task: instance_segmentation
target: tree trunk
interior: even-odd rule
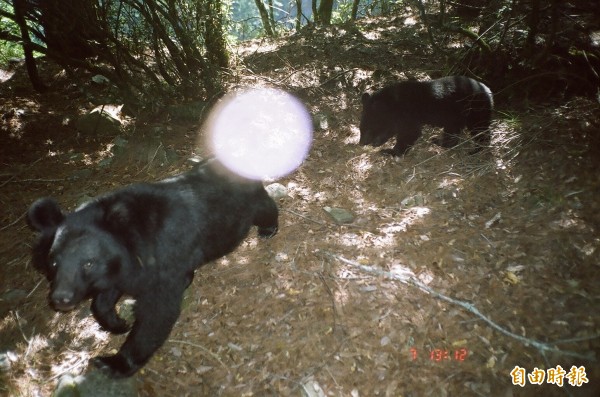
[[[324,25],[329,25],[331,22],[332,13],[333,5],[333,0],[321,0],[318,11],[319,17],[320,22]]]
[[[318,10],[317,4],[317,0],[312,0],[312,9],[313,19],[316,25],[320,23],[320,16]]]
[[[388,16],[390,13],[390,6],[388,0],[380,0],[380,4],[381,14],[383,16]]]
[[[274,37],[275,36],[273,28],[271,25],[268,11],[265,6],[262,0],[255,0],[255,3],[259,11],[263,25],[266,35],[270,37]]]
[[[296,31],[299,31],[301,28],[302,20],[301,22],[302,14],[302,0],[296,0],[297,15],[296,16]]]
[[[352,21],[356,21],[357,17],[358,8],[360,1],[361,0],[354,0],[353,3],[351,13],[351,19]]]
[[[274,9],[273,0],[268,0],[269,10],[269,17],[271,25],[272,28],[275,29],[275,24]]]
[[[540,0],[531,0],[532,7],[528,19],[529,30],[527,38],[526,37],[525,53],[528,57],[534,53],[535,45],[535,39],[537,35],[538,31],[538,26],[540,18]]]
[[[39,20],[43,28],[44,40],[49,50],[65,57],[81,60],[97,55],[98,50],[94,48],[95,43],[103,44],[105,37],[101,32],[93,2],[76,0],[50,1],[46,0],[38,2],[40,13]]]
[[[31,41],[24,15],[25,11],[25,0],[13,0],[13,5],[15,16],[15,21],[19,26],[22,39],[22,44],[25,57],[26,66],[29,78],[35,90],[39,92],[44,92],[47,88],[42,82],[37,71],[37,67],[33,55],[33,50],[31,45]]]
[[[229,65],[229,56],[226,45],[225,34],[223,27],[225,22],[222,10],[222,0],[213,0],[205,3],[207,7],[207,16],[208,20],[206,30],[206,38],[205,38],[209,62],[224,68]]]

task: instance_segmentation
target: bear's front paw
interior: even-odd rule
[[[131,329],[131,325],[129,324],[124,320],[120,318],[117,318],[119,319],[109,323],[102,323],[101,326],[106,330],[114,334],[122,334],[126,333]]]
[[[100,356],[92,359],[92,363],[95,367],[114,378],[119,378],[128,377],[134,374],[139,368],[139,366],[135,365],[128,359],[120,354],[118,354],[111,356]]]
[[[105,330],[115,334],[122,334],[127,332],[131,329],[131,325],[125,320],[118,315],[116,313],[114,310],[104,312],[97,310],[93,312],[94,316],[101,327]]]

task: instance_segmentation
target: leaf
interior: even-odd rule
[[[515,273],[509,271],[505,271],[507,272],[504,272],[504,281],[505,281],[513,285],[519,284],[520,283],[520,279],[519,278]]]

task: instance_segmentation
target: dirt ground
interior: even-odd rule
[[[268,86],[288,89],[307,104],[317,124],[312,150],[301,168],[277,181],[288,188],[288,196],[280,200],[280,231],[272,240],[258,240],[255,230],[233,254],[198,270],[171,337],[136,378],[140,396],[549,396],[600,396],[600,367],[596,361],[600,345],[600,105],[584,97],[539,104],[510,100],[498,86],[492,148],[471,156],[469,143],[444,151],[430,142],[441,131],[427,128],[418,144],[401,160],[381,155],[378,150],[357,146],[361,93],[395,79],[440,77],[445,69],[444,60],[430,56],[422,31],[408,30],[401,19],[362,22],[361,31],[340,26],[276,41],[258,40],[236,49],[237,59],[230,86]],[[25,211],[37,197],[53,196],[71,210],[82,200],[132,182],[157,180],[189,168],[186,158],[207,152],[197,145],[200,123],[179,121],[165,113],[155,119],[131,123],[122,134],[140,142],[161,129],[163,145],[178,153],[179,160],[165,168],[138,161],[99,166],[115,136],[81,136],[72,125],[77,115],[100,104],[88,76],[69,77],[47,63],[41,73],[53,89],[46,95],[35,94],[29,87],[22,64],[0,88],[0,162],[0,233],[0,352],[8,352],[0,377],[0,394],[15,396],[47,396],[63,373],[85,373],[89,357],[118,348],[124,339],[101,332],[85,307],[68,314],[57,314],[47,306],[47,282],[31,268],[29,253],[34,236],[25,223]],[[589,382],[579,386],[543,384],[512,385],[511,370],[556,369],[559,364],[566,372],[583,367]],[[329,206],[352,211],[354,222],[338,226],[322,208]],[[401,276],[408,275],[434,291],[425,291]]]

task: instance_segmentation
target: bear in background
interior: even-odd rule
[[[229,174],[215,161],[209,161],[188,172],[159,182],[133,184],[96,198],[70,213],[64,213],[54,199],[43,198],[36,201],[28,210],[28,224],[40,234],[32,252],[34,267],[46,276],[51,285],[49,297],[51,306],[58,311],[72,311],[83,299],[92,298],[91,311],[102,328],[117,334],[129,331],[129,325],[117,314],[115,306],[123,294],[136,298],[134,322],[124,344],[115,355],[94,358],[93,364],[115,377],[129,377],[143,366],[166,340],[179,316],[183,293],[192,281],[195,269],[234,250],[246,236],[253,225],[258,226],[258,235],[271,238],[278,230],[278,209],[276,203],[270,198],[260,182],[247,180]]]
[[[493,106],[493,96],[491,90],[482,83],[464,76],[451,76],[429,81],[404,81],[387,86],[373,94],[365,93],[361,96],[363,108],[360,123],[360,145],[380,146],[396,135],[395,147],[382,151],[400,157],[414,144],[421,134],[422,125],[429,125],[445,128],[439,144],[444,147],[449,148],[458,144],[458,137],[462,129],[466,127],[470,130],[478,149],[490,144],[489,128]]]

